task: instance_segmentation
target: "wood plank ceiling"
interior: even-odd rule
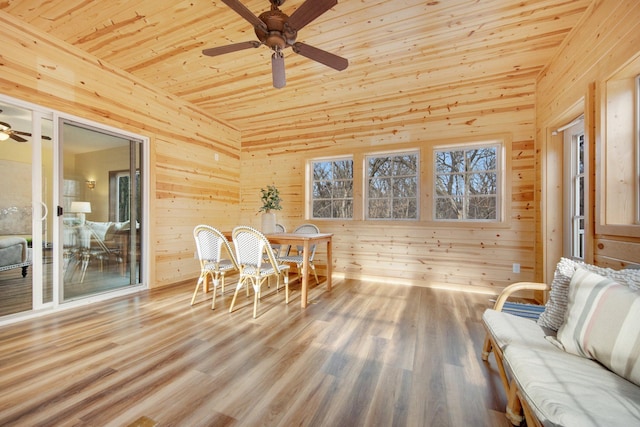
[[[247,132],[288,123],[293,114],[306,113],[325,117],[383,110],[386,99],[406,96],[409,103],[412,92],[476,81],[508,79],[514,75],[528,74],[534,78],[550,60],[567,34],[579,21],[591,0],[340,0],[337,5],[300,31],[298,40],[347,58],[350,66],[341,73],[287,50],[285,55],[287,86],[280,90],[271,86],[270,51],[265,46],[215,57],[203,56],[201,49],[256,39],[251,25],[220,1],[188,0],[157,1],[145,0],[5,0],[0,3],[1,10],[181,98]],[[240,0],[257,15],[269,9],[269,0]],[[287,0],[280,10],[291,15],[305,0]]]

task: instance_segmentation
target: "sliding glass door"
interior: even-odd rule
[[[120,134],[68,120],[60,119],[60,136],[62,151],[62,192],[63,274],[62,301],[69,301],[134,285],[141,283],[141,203],[143,189],[140,182],[142,141],[132,139]]]
[[[30,311],[54,308],[60,305],[109,293],[117,294],[143,284],[144,182],[143,154],[146,141],[121,131],[74,119],[58,117],[55,112],[0,95],[0,239],[0,323],[6,318],[17,318]]]

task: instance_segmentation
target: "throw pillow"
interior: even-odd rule
[[[579,268],[574,274],[570,283],[569,298],[565,322],[558,331],[558,339],[569,353],[596,360],[617,374],[640,386],[640,336],[639,332],[640,318],[640,292],[619,284],[610,279]]]
[[[545,310],[540,316],[538,320],[538,325],[557,331],[563,323],[565,315],[568,299],[569,284],[576,269],[581,268],[586,270],[612,279],[621,284],[636,290],[640,289],[640,270],[629,269],[621,270],[615,270],[608,268],[599,267],[581,262],[565,258],[561,258],[556,267],[548,301],[545,306]]]

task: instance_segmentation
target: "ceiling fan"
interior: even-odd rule
[[[28,141],[21,136],[26,136],[30,137],[33,135],[30,133],[13,130],[11,127],[11,125],[5,122],[0,122],[0,141],[4,141],[10,138],[18,142],[23,143]],[[51,140],[51,138],[43,135],[41,139]]]
[[[280,89],[286,85],[283,50],[290,46],[294,52],[339,71],[346,69],[348,65],[348,60],[318,48],[296,41],[298,31],[337,4],[337,0],[307,0],[289,16],[282,12],[279,8],[286,0],[270,0],[271,9],[258,16],[254,15],[251,11],[238,0],[221,0],[228,6],[251,24],[252,24],[259,41],[246,41],[225,46],[206,49],[202,51],[204,55],[215,56],[251,48],[257,48],[263,44],[273,50],[272,59],[272,70],[273,86]]]

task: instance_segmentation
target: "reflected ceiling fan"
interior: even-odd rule
[[[23,143],[28,141],[24,138],[21,136],[26,136],[31,137],[32,135],[31,133],[13,130],[10,124],[0,121],[0,141],[4,141],[10,138],[18,142]],[[43,135],[41,139],[51,140],[51,138]]]
[[[286,85],[283,50],[290,46],[294,52],[339,71],[346,69],[348,65],[348,60],[318,48],[296,41],[298,31],[337,4],[337,0],[306,0],[290,17],[278,9],[286,0],[270,0],[271,9],[258,16],[255,15],[238,0],[221,0],[228,6],[251,24],[252,24],[259,41],[246,41],[225,46],[206,49],[202,51],[204,55],[215,56],[251,48],[257,48],[263,44],[273,50],[272,59],[272,68],[273,86],[280,89]]]

